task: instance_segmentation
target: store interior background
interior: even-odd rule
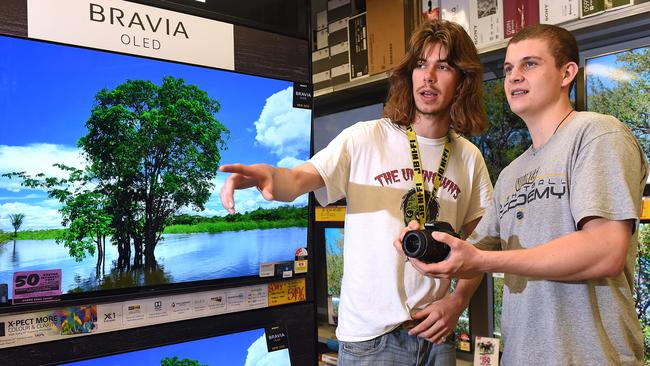
[[[253,67],[242,73],[313,85],[310,154],[320,151],[341,130],[358,121],[381,117],[389,69],[351,75],[352,52],[351,25],[367,27],[359,40],[368,42],[373,22],[384,24],[382,28],[399,30],[404,44],[427,0],[269,0],[252,3],[182,0],[140,0],[129,2],[226,22],[265,33],[270,43],[250,43],[246,51],[258,58],[241,67]],[[280,324],[286,332],[289,342],[282,359],[290,358],[293,365],[315,364],[322,354],[332,355],[336,347],[334,331],[342,265],[342,244],[344,201],[325,207],[318,207],[313,197],[305,197],[305,245],[309,251],[309,272],[292,277],[305,282],[305,296],[292,303],[230,312],[210,317],[183,318],[178,321],[132,328],[16,347],[0,348],[0,364],[59,364],[66,361],[107,357],[118,353],[152,350],[158,356],[161,347],[191,345],[196,348],[215,349],[213,345],[192,342],[215,339],[245,353],[253,340],[258,339],[268,327]],[[577,37],[580,48],[580,73],[571,96],[577,110],[612,114],[629,125],[650,156],[650,1],[633,1],[628,5],[560,23]],[[494,182],[501,169],[531,143],[525,126],[509,109],[503,93],[503,61],[507,39],[477,45],[484,68],[484,94],[490,125],[486,134],[471,138],[484,155]],[[459,364],[469,364],[474,358],[474,345],[470,340],[477,336],[500,337],[500,317],[503,274],[493,273],[487,275],[456,328]],[[261,279],[256,276],[243,276],[230,280],[211,280],[151,288],[143,292],[101,292],[94,296],[65,295],[60,306],[79,306],[89,303],[108,304],[113,301],[131,302],[152,297],[190,296],[202,291],[229,291],[239,287],[267,285],[284,279]],[[639,230],[640,247],[634,281],[636,309],[644,333],[646,361],[650,363],[650,185],[646,185],[644,215]],[[28,36],[21,19],[16,20],[12,12],[25,8],[26,0],[5,0],[0,11],[0,34],[21,39]],[[0,306],[0,321],[17,313],[44,311],[55,305],[4,305]],[[0,248],[10,251],[14,241],[12,229],[0,234]],[[439,0],[439,8],[467,5],[471,0]],[[0,211],[0,219],[7,221],[15,211]],[[299,66],[290,72],[281,69],[292,63]],[[478,1],[484,4],[502,4],[502,0]],[[386,11],[386,6],[394,6],[397,12]],[[356,50],[355,56],[363,58],[363,52]],[[273,63],[284,65],[274,69]]]

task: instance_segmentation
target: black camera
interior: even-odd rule
[[[407,232],[404,237],[402,243],[402,248],[405,255],[409,257],[414,258],[426,263],[437,263],[447,258],[450,251],[449,245],[436,241],[432,236],[432,232],[436,231],[443,232],[458,238],[460,237],[449,223],[441,221],[435,221],[431,223],[425,223],[425,228],[421,230],[412,230]]]

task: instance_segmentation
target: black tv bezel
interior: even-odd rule
[[[201,318],[184,320],[116,331],[104,332],[35,344],[23,345],[5,349],[0,352],[0,365],[59,365],[65,362],[74,362],[94,359],[107,356],[197,340],[279,325],[283,327],[287,334],[289,354],[292,365],[305,365],[314,362],[315,346],[312,335],[315,331],[313,304],[303,303],[224,314]]]
[[[97,304],[115,302],[157,296],[163,296],[195,292],[264,284],[280,281],[278,277],[260,277],[252,275],[217,279],[212,279],[114,289],[103,289],[77,293],[65,293],[60,296],[60,300],[51,302],[16,304],[9,302],[0,304],[0,315],[18,312],[32,311],[93,303]],[[0,37],[13,38],[36,42],[109,53],[172,63],[246,75],[289,82],[294,84],[304,83],[299,80],[292,80],[284,77],[270,76],[265,74],[219,68],[178,61],[103,49],[34,38],[13,34],[0,29]],[[233,18],[223,14],[217,16],[208,12],[182,11],[178,10],[187,10],[187,7],[177,6],[162,6],[167,4],[162,1],[139,1],[127,0],[127,1],[192,15],[196,15],[209,19],[249,26],[254,29],[266,32],[270,29],[279,31],[270,27],[265,27],[257,22],[233,22]],[[308,252],[308,261],[314,264],[314,257],[312,252],[311,233],[314,214],[313,195],[308,196],[308,219],[307,234],[305,240]],[[306,278],[306,302],[313,302],[313,271],[309,270],[306,274],[294,274],[294,278]],[[313,155],[313,107],[312,105],[310,120],[310,133],[309,156]],[[10,5],[15,5],[23,0],[11,0]]]

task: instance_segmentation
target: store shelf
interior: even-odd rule
[[[571,21],[560,25],[573,32],[582,51],[639,38],[650,36],[650,1],[610,11],[592,17]],[[314,92],[314,111],[317,116],[379,102],[385,100],[388,86],[388,71]],[[508,40],[504,40],[499,42],[477,48],[486,73],[499,73],[504,56]]]

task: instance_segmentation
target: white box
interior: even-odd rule
[[[470,0],[470,15],[469,19],[470,27],[470,36],[477,47],[492,44],[500,41],[504,39],[503,22],[503,0]]]
[[[578,19],[580,10],[580,0],[539,0],[540,12],[540,24],[558,24],[573,20]]]
[[[470,24],[469,11],[470,13],[469,4],[469,0],[441,0],[440,8],[441,10],[441,16],[443,20],[451,21],[460,24],[469,34]]]
[[[316,29],[319,30],[326,28],[327,28],[328,24],[327,17],[327,12],[328,11],[324,10],[322,11],[317,13],[316,16]]]
[[[316,45],[317,49],[322,49],[328,47],[328,28],[324,28],[322,29],[317,31],[316,36]]]

